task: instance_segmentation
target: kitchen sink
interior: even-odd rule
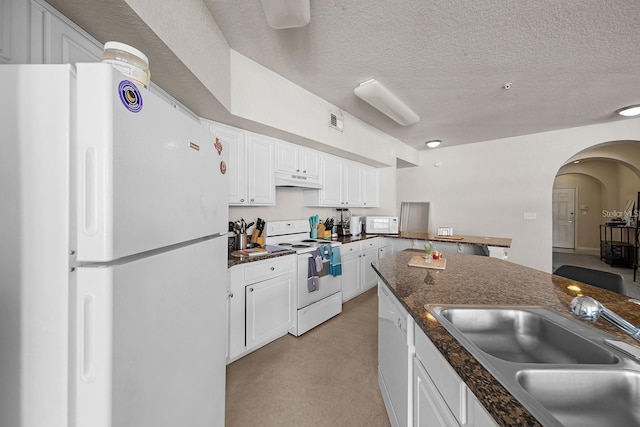
[[[426,305],[425,307],[442,326],[455,338],[526,408],[545,426],[640,426],[640,349],[618,340],[612,336],[572,317],[541,307],[456,305]]]
[[[566,327],[549,319],[552,312],[545,313],[543,309],[481,308],[447,308],[440,311],[441,317],[478,348],[491,356],[507,361],[523,363],[588,364],[614,364],[619,360],[614,354],[577,334]]]
[[[520,385],[564,426],[636,426],[640,425],[640,372],[627,370],[561,369],[551,370],[523,370],[516,375]]]

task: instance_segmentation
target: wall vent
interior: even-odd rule
[[[341,132],[343,131],[343,118],[341,115],[331,112],[330,111],[330,115],[329,126]]]

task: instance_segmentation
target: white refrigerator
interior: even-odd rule
[[[0,212],[3,283],[0,292],[0,425],[61,427],[172,426],[224,426],[227,263],[228,186],[225,173],[228,150],[203,126],[105,64],[80,64],[72,65],[0,65],[0,127],[3,139],[0,166],[0,188],[4,205]]]

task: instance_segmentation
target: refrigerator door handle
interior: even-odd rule
[[[75,350],[76,358],[75,375],[76,379],[75,384],[76,395],[73,404],[77,426],[107,427],[111,426],[112,383],[113,317],[113,267],[79,267],[77,279]]]

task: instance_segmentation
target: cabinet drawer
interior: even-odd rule
[[[287,273],[292,272],[294,263],[294,255],[286,256],[278,257],[262,261],[253,262],[245,266],[245,284],[250,284]]]
[[[379,247],[379,238],[375,238],[371,239],[368,239],[361,242],[363,252],[365,250],[366,250]]]
[[[358,253],[361,252],[361,242],[352,242],[354,243],[350,243],[342,245],[340,247],[341,254],[342,256],[354,253]]]
[[[420,328],[415,327],[415,338],[416,356],[422,364],[441,395],[444,399],[459,423],[463,425],[467,423],[467,390],[466,385]]]

